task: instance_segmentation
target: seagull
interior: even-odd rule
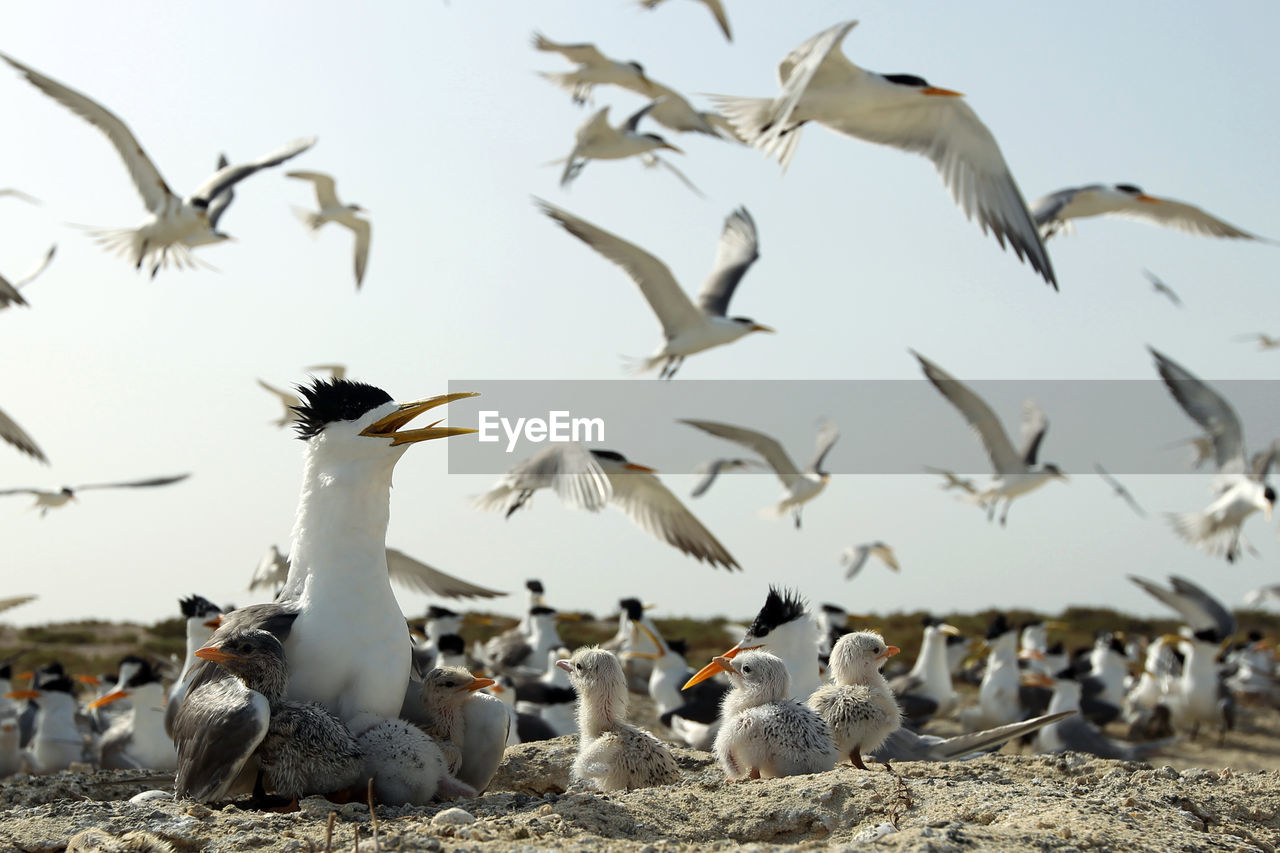
[[[572,72],[538,72],[541,76],[571,93],[576,104],[583,104],[589,100],[593,87],[597,85],[616,85],[650,98],[656,97],[658,93],[651,81],[646,76],[643,68],[639,62],[613,60],[601,53],[595,45],[588,43],[569,44],[553,42],[540,33],[535,32],[532,38],[533,46],[540,51],[555,52],[579,66]]]
[[[752,332],[771,332],[775,331],[749,318],[726,316],[729,304],[742,279],[759,255],[755,223],[747,210],[740,207],[729,215],[723,227],[713,267],[699,294],[697,305],[687,296],[664,263],[644,250],[547,202],[534,199],[540,209],[570,233],[622,268],[636,283],[663,327],[665,342],[660,349],[639,364],[640,372],[661,367],[659,378],[671,379],[688,355],[730,343]]]
[[[0,490],[0,496],[19,494],[30,494],[36,498],[32,508],[39,508],[42,519],[50,509],[61,507],[73,500],[77,500],[77,493],[89,489],[153,487],[169,485],[187,479],[191,474],[185,473],[178,475],[168,476],[132,481],[109,483],[97,483],[63,488],[57,491],[49,491],[33,488],[19,488]]]
[[[475,507],[485,510],[502,510],[507,517],[526,504],[537,489],[551,487],[565,503],[574,508],[597,512],[607,504],[620,510],[645,531],[700,561],[732,571],[740,566],[725,548],[654,474],[654,469],[631,462],[620,453],[611,450],[589,449],[574,441],[550,445],[508,471],[496,485],[475,501]]]
[[[1268,350],[1280,348],[1280,337],[1273,337],[1263,333],[1258,333],[1238,336],[1233,339],[1237,341],[1257,342],[1258,346],[1258,350]]]
[[[0,188],[0,198],[7,197],[17,198],[18,199],[34,205],[41,205],[40,200],[22,191],[12,188]]]
[[[1171,227],[1189,233],[1226,238],[1266,240],[1213,216],[1193,205],[1173,199],[1151,196],[1133,184],[1093,184],[1060,190],[1038,199],[1032,206],[1032,214],[1043,238],[1047,239],[1060,231],[1069,231],[1071,219],[1111,214]]]
[[[697,0],[705,5],[714,17],[727,40],[732,42],[732,34],[726,13],[721,0]],[[654,9],[665,0],[640,0],[642,7],[649,9]]]
[[[1141,517],[1146,517],[1146,513],[1129,491],[1117,480],[1111,475],[1098,463],[1094,463],[1094,469],[1107,485],[1112,488],[1116,496],[1120,497]]]
[[[1023,405],[1023,445],[1015,450],[999,420],[986,402],[964,384],[912,349],[926,377],[961,414],[979,436],[995,471],[993,479],[986,489],[975,495],[974,499],[987,507],[990,521],[1000,500],[1006,501],[999,523],[1004,526],[1013,500],[1036,489],[1053,479],[1068,479],[1058,466],[1051,463],[1036,465],[1039,447],[1048,428],[1047,418],[1038,405],[1028,398]]]
[[[356,287],[360,289],[365,273],[371,236],[371,223],[356,214],[367,211],[356,204],[342,204],[336,195],[334,178],[326,174],[312,171],[292,171],[286,173],[286,177],[309,181],[313,185],[320,208],[319,212],[299,211],[299,215],[312,232],[316,232],[328,222],[335,222],[349,228],[355,236],[354,259]]]
[[[1212,438],[1215,462],[1219,473],[1211,487],[1217,498],[1200,513],[1167,514],[1179,537],[1214,555],[1223,555],[1232,563],[1239,554],[1242,524],[1256,510],[1261,510],[1269,522],[1276,497],[1276,491],[1265,481],[1277,451],[1275,445],[1248,464],[1239,417],[1231,405],[1215,391],[1180,365],[1150,347],[1157,369],[1179,406]]]
[[[701,463],[695,468],[693,473],[702,475],[702,479],[697,483],[691,493],[691,497],[699,497],[707,491],[721,472],[760,469],[764,467],[758,460],[738,458],[718,458]]]
[[[0,409],[0,438],[40,462],[48,464],[48,460],[44,453],[31,437],[10,417],[4,411]]]
[[[198,243],[223,241],[230,238],[213,227],[210,205],[218,195],[259,170],[283,163],[311,147],[316,141],[315,137],[296,140],[256,161],[219,169],[184,199],[175,195],[127,126],[120,118],[87,96],[48,77],[0,52],[0,57],[23,74],[30,83],[104,133],[120,155],[150,215],[138,228],[94,232],[100,243],[128,257],[140,268],[146,263],[152,266],[152,276],[171,262],[178,268],[195,266],[195,261],[188,248],[193,239]]]
[[[866,141],[924,155],[934,163],[955,200],[969,218],[976,217],[985,234],[989,230],[1002,247],[1007,243],[1017,256],[1031,265],[1056,290],[1057,286],[1051,263],[1023,198],[991,132],[957,92],[931,85],[921,77],[907,74],[884,75],[856,67],[838,48],[857,21],[846,21],[821,32],[793,50],[778,67],[781,92],[776,99],[717,96],[712,98],[748,143],[778,157],[784,171],[796,151],[802,125],[813,120],[837,132]]]
[[[958,489],[972,495],[976,495],[978,491],[972,479],[959,477],[955,472],[930,466],[924,466],[924,470],[942,476],[945,480],[939,487],[945,491]]]
[[[840,436],[835,424],[828,420],[822,422],[817,439],[817,452],[812,462],[802,473],[776,439],[762,433],[742,427],[711,421],[681,419],[680,422],[744,446],[760,454],[780,479],[786,491],[780,502],[764,512],[773,517],[779,517],[789,512],[793,515],[796,528],[800,528],[802,506],[821,493],[830,479],[830,472],[821,469],[825,458]]]
[[[1143,273],[1152,285],[1154,292],[1165,296],[1177,307],[1182,307],[1182,302],[1180,298],[1173,289],[1157,276],[1148,270],[1143,269]]]
[[[607,106],[592,115],[575,131],[575,146],[564,161],[565,167],[559,184],[565,188],[577,177],[590,159],[620,159],[649,154],[657,150],[670,150],[680,154],[684,152],[667,142],[663,137],[652,133],[640,133],[637,129],[638,124],[655,105],[651,102],[633,114],[616,127],[609,123]],[[666,165],[692,187],[679,171],[652,154],[653,159],[645,162],[650,166],[658,164]]]
[[[0,311],[14,304],[24,306],[28,306],[27,300],[19,293],[20,289],[34,280],[47,268],[54,256],[56,249],[56,243],[46,253],[35,267],[20,279],[11,283],[0,275]]]
[[[875,556],[891,570],[896,572],[901,569],[895,555],[890,547],[882,541],[877,541],[850,546],[844,550],[841,556],[841,563],[847,567],[845,579],[850,580],[860,572],[869,557]]]

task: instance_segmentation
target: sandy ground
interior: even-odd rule
[[[489,791],[477,799],[422,807],[376,807],[378,850],[620,850],[652,852],[673,850],[863,848],[942,851],[1122,850],[1131,851],[1276,850],[1280,835],[1280,711],[1252,709],[1220,748],[1213,737],[1174,743],[1146,763],[1108,761],[1075,754],[1043,755],[999,754],[965,762],[899,764],[899,777],[878,768],[866,773],[844,765],[827,774],[727,784],[709,754],[676,750],[684,774],[680,784],[617,794],[597,794],[570,786],[568,772],[576,746],[572,737],[511,748]],[[300,811],[288,814],[247,811],[232,805],[217,809],[172,798],[168,779],[135,772],[66,773],[50,777],[9,779],[0,791],[0,850],[31,851],[90,850],[325,851],[328,815],[336,814],[328,849],[351,850],[358,834],[362,850],[373,850],[374,823],[365,804],[335,805],[317,797],[304,800]],[[104,844],[67,843],[74,835],[99,828]]]

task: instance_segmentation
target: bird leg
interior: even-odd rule
[[[799,530],[801,527],[801,511],[798,507],[794,513],[794,524],[796,529]]]
[[[869,770],[862,758],[860,752],[860,746],[855,745],[850,752],[849,756],[852,764],[856,767],[864,771]]]
[[[1006,501],[1004,509],[1000,519],[1000,524],[1002,527],[1006,526],[1007,518],[1012,502],[1011,498]]]
[[[250,799],[246,805],[250,808],[263,811],[284,812],[291,812],[300,810],[296,796],[288,798],[266,794],[264,783],[264,772],[260,769],[256,776],[253,792]]]
[[[761,774],[758,767],[752,767],[752,768],[747,777],[748,778],[757,780],[761,778]]]

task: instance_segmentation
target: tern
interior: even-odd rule
[[[1265,481],[1277,451],[1275,445],[1249,463],[1244,444],[1243,431],[1236,411],[1223,397],[1180,365],[1153,349],[1148,348],[1156,361],[1157,370],[1179,405],[1212,438],[1214,460],[1219,473],[1211,486],[1216,497],[1202,512],[1167,514],[1179,537],[1213,555],[1223,555],[1232,563],[1239,554],[1242,524],[1254,511],[1261,510],[1269,522],[1276,497],[1276,491]]]
[[[939,486],[942,490],[947,491],[957,489],[972,495],[977,494],[978,490],[972,479],[961,477],[955,472],[930,466],[924,466],[924,470],[942,477],[944,481]]]
[[[538,72],[541,76],[571,93],[575,103],[582,104],[589,100],[593,87],[597,85],[616,85],[650,98],[656,97],[659,93],[647,77],[641,64],[634,61],[617,61],[606,56],[592,43],[556,43],[536,31],[531,40],[537,50],[558,53],[571,62],[577,63],[578,67],[573,72]]]
[[[1238,336],[1233,339],[1237,341],[1256,342],[1258,350],[1263,350],[1280,349],[1280,336],[1273,337],[1265,333],[1257,333]]]
[[[705,5],[714,17],[727,40],[732,42],[732,34],[727,15],[721,0],[697,0]],[[642,7],[649,9],[653,9],[659,6],[665,0],[640,0]]]
[[[1093,184],[1060,190],[1038,199],[1032,206],[1032,213],[1042,236],[1046,239],[1060,232],[1069,232],[1072,219],[1111,214],[1171,227],[1188,233],[1225,238],[1266,240],[1213,216],[1193,205],[1173,199],[1148,195],[1138,186],[1131,184]]]
[[[995,471],[993,479],[989,485],[974,496],[975,501],[986,506],[989,520],[993,518],[997,505],[1002,500],[1006,501],[999,522],[1004,526],[1013,500],[1038,488],[1053,479],[1067,480],[1066,476],[1057,465],[1050,463],[1036,464],[1038,451],[1048,427],[1047,417],[1037,404],[1028,398],[1023,405],[1023,445],[1016,451],[1000,422],[987,403],[967,386],[918,353],[911,350],[920,363],[926,377],[961,414],[980,438]]]
[[[0,57],[23,74],[30,83],[102,132],[120,155],[150,215],[138,228],[100,231],[94,233],[101,244],[130,258],[139,269],[146,263],[152,266],[152,276],[171,262],[178,268],[191,267],[196,263],[188,248],[193,244],[221,242],[230,238],[214,228],[210,206],[217,196],[257,171],[283,163],[311,147],[316,141],[315,137],[296,140],[256,161],[218,169],[185,199],[175,195],[126,124],[121,119],[91,98],[48,77],[0,52]]]
[[[877,541],[850,546],[844,550],[841,556],[841,562],[846,568],[845,580],[850,580],[859,573],[869,558],[874,555],[887,567],[895,572],[899,571],[900,567],[895,554],[890,547],[882,541]]]
[[[858,21],[847,21],[821,32],[793,50],[779,65],[778,73],[782,91],[776,99],[717,96],[712,98],[748,143],[778,157],[785,170],[795,152],[804,123],[815,121],[837,132],[866,141],[924,155],[933,162],[954,199],[968,218],[976,217],[984,233],[990,231],[1002,248],[1006,244],[1057,290],[1053,269],[1029,210],[993,135],[958,92],[931,85],[921,77],[907,74],[884,75],[858,68],[839,49],[841,43]]]
[[[605,107],[592,115],[576,130],[574,147],[564,161],[565,167],[559,184],[565,188],[578,176],[590,159],[623,159],[637,156],[653,158],[645,161],[647,165],[665,165],[697,193],[698,191],[680,172],[652,153],[658,150],[670,150],[680,154],[684,152],[657,134],[638,132],[638,124],[653,108],[656,102],[652,102],[634,113],[618,126],[610,125],[608,118],[609,107]]]
[[[507,517],[526,504],[536,490],[551,487],[565,503],[575,508],[597,512],[607,504],[617,508],[648,533],[698,560],[733,571],[740,566],[724,547],[654,474],[654,469],[631,462],[620,453],[608,450],[588,449],[577,443],[567,442],[551,445],[509,470],[492,489],[477,498],[475,507],[485,510],[502,510]]]
[[[758,460],[738,458],[719,458],[698,464],[695,468],[693,473],[701,475],[701,478],[690,493],[691,497],[699,497],[707,491],[722,472],[759,469],[764,467]]]
[[[1113,491],[1116,496],[1122,498],[1137,515],[1146,518],[1146,513],[1129,491],[1116,478],[1111,475],[1098,463],[1094,463],[1094,469],[1103,480]]]
[[[41,517],[45,516],[50,509],[61,507],[72,501],[77,499],[77,492],[93,489],[154,487],[170,485],[187,479],[191,474],[184,474],[131,481],[108,483],[98,483],[69,487],[65,486],[57,491],[50,491],[33,488],[19,488],[0,490],[0,496],[19,494],[30,494],[36,498],[32,508],[39,508]]]
[[[823,462],[839,437],[838,427],[829,420],[822,422],[817,439],[817,452],[812,462],[802,473],[776,439],[762,433],[742,427],[711,421],[681,419],[680,422],[746,447],[761,455],[781,481],[786,491],[780,502],[764,512],[772,517],[779,517],[789,512],[793,515],[795,527],[800,529],[802,506],[816,497],[824,490],[830,479],[830,472],[822,470]]]
[[[342,204],[336,194],[334,178],[326,174],[312,171],[292,171],[286,173],[286,177],[312,182],[320,208],[319,212],[299,211],[302,220],[313,233],[329,222],[335,222],[351,230],[355,236],[354,255],[354,267],[357,291],[361,286],[365,273],[371,236],[371,223],[366,219],[360,218],[357,214],[368,211],[356,204]]]
[[[0,275],[0,311],[14,304],[28,307],[28,303],[19,291],[36,278],[46,269],[51,262],[56,252],[56,243],[45,254],[35,267],[15,282],[11,283]]]
[[[1175,307],[1183,307],[1182,301],[1175,291],[1156,275],[1148,270],[1143,269],[1143,272],[1145,276],[1152,285],[1153,291],[1158,294],[1164,295]]]
[[[758,257],[758,239],[754,221],[745,208],[738,208],[726,219],[717,248],[715,263],[699,294],[696,306],[682,289],[666,265],[644,250],[547,202],[535,199],[541,210],[573,235],[624,270],[638,286],[662,325],[665,339],[663,346],[639,364],[638,369],[644,371],[661,367],[659,378],[671,379],[688,355],[730,343],[752,332],[771,332],[775,331],[749,318],[726,316],[729,304],[742,279]]]
[[[44,453],[27,432],[2,410],[0,410],[0,438],[40,462],[48,464],[48,460]]]
[[[1214,596],[1187,578],[1175,575],[1169,575],[1169,587],[1165,588],[1154,582],[1136,575],[1126,575],[1130,581],[1179,614],[1192,632],[1212,631],[1226,638],[1235,633],[1237,626],[1237,620],[1230,610]]]

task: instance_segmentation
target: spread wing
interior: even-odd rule
[[[517,465],[505,474],[493,488],[476,499],[475,506],[484,510],[511,509],[512,504],[520,499],[520,493],[551,487],[564,503],[574,508],[597,512],[608,503],[612,493],[612,483],[591,453],[578,442],[552,444]]]
[[[1013,447],[999,420],[985,402],[969,388],[936,365],[913,350],[922,367],[926,377],[959,412],[978,434],[997,474],[1019,473],[1025,470],[1024,458]]]
[[[1022,437],[1023,441],[1019,451],[1025,464],[1029,467],[1035,465],[1039,449],[1048,428],[1048,420],[1044,412],[1034,400],[1026,399],[1023,406]]]
[[[312,171],[291,171],[286,173],[286,177],[309,181],[313,186],[318,203],[321,208],[342,206],[336,194],[336,183],[334,178],[324,173]]]
[[[506,593],[486,588],[449,574],[416,560],[400,551],[392,548],[386,548],[387,560],[391,580],[418,592],[432,594],[445,598],[489,598],[505,596]]]
[[[705,560],[714,566],[719,565],[731,571],[740,566],[724,547],[656,476],[648,472],[628,471],[611,476],[613,495],[610,503],[625,513],[632,521],[652,535],[700,561]]]
[[[39,461],[48,465],[48,461],[44,453],[31,437],[10,417],[4,411],[0,409],[0,438]]]
[[[759,256],[757,231],[754,221],[745,207],[740,207],[727,218],[718,245],[714,266],[698,297],[698,305],[705,314],[713,316],[725,316],[732,296],[746,272]]]
[[[761,455],[787,487],[804,476],[776,439],[762,433],[745,428],[718,422],[682,419],[681,422],[748,448]]]
[[[192,194],[191,198],[210,202],[240,181],[260,170],[278,165],[308,150],[317,140],[316,136],[295,140],[255,161],[248,163],[221,168],[212,175]]]
[[[1244,473],[1246,464],[1242,428],[1234,408],[1214,390],[1184,368],[1159,352],[1148,347],[1156,361],[1157,370],[1175,399],[1189,417],[1202,427],[1213,442],[1215,462],[1221,473]]]
[[[80,491],[89,489],[154,487],[168,485],[182,481],[190,477],[189,472],[179,475],[167,476],[140,480],[111,483],[102,483],[83,485],[74,487],[74,491]]]

